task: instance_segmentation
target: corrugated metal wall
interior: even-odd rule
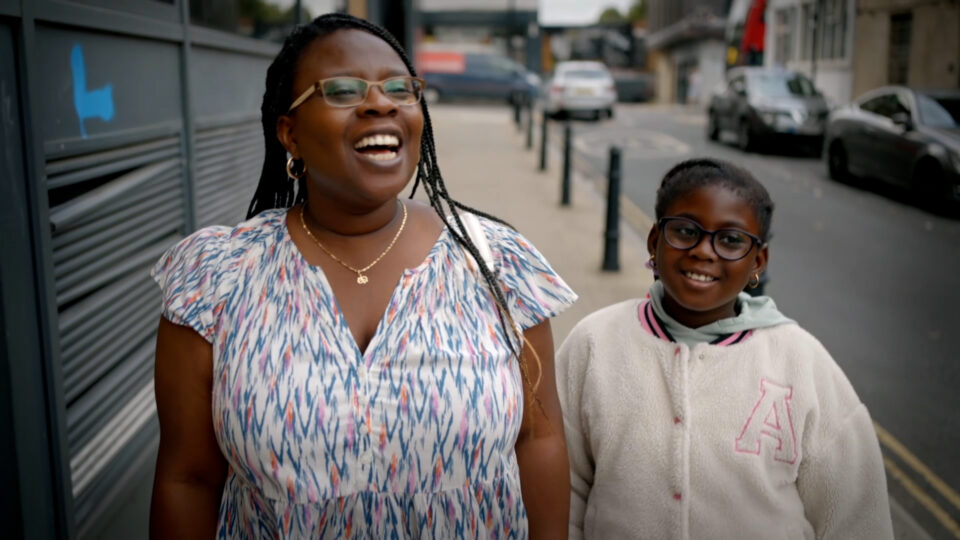
[[[259,111],[266,69],[278,46],[183,24],[187,11],[181,3],[141,5],[140,1],[121,0],[118,9],[65,0],[38,0],[33,19],[25,20],[27,69],[34,106],[25,114],[38,164],[24,181],[37,194],[42,243],[37,262],[38,282],[46,284],[51,358],[42,358],[51,374],[52,442],[67,477],[64,486],[67,537],[91,538],[112,537],[108,525],[133,491],[148,488],[159,436],[153,385],[155,336],[161,308],[160,292],[148,271],[166,249],[198,227],[215,224],[234,225],[244,218],[262,165],[263,147]]]

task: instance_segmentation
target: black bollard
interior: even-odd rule
[[[513,101],[514,121],[518,131],[522,130],[522,123],[521,114],[522,104],[521,100],[516,96]]]
[[[533,132],[534,116],[532,103],[528,103],[526,108],[527,112],[526,148],[528,150],[533,149]]]
[[[619,239],[620,235],[619,228],[620,216],[619,205],[621,186],[621,150],[614,145],[609,152],[609,163],[607,197],[607,205],[604,254],[602,267],[603,271],[619,271]]]
[[[563,169],[562,182],[561,206],[570,206],[570,196],[572,140],[572,130],[570,124],[566,122],[564,133]]]
[[[547,156],[548,134],[548,114],[544,111],[542,116],[541,133],[540,161],[539,170],[541,171],[545,171],[547,167]]]

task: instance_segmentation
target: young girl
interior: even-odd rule
[[[753,298],[741,292],[748,285],[756,285],[769,260],[767,241],[774,206],[766,190],[745,170],[720,160],[698,159],[680,163],[667,173],[657,193],[656,222],[648,235],[648,248],[658,278],[646,299],[632,300],[604,308],[581,321],[558,351],[557,376],[571,466],[571,537],[606,538],[736,539],[805,538],[884,539],[893,538],[884,470],[870,416],[840,368],[815,338],[781,314],[769,297]]]

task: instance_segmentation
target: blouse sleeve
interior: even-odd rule
[[[499,280],[503,287],[510,312],[516,323],[525,330],[559,314],[577,300],[577,295],[553,269],[541,253],[525,238],[513,229],[496,223],[484,220],[484,226],[490,241],[494,265]]]
[[[160,286],[163,300],[162,315],[174,324],[191,327],[210,343],[213,339],[217,316],[222,306],[217,289],[224,266],[224,258],[230,229],[226,227],[209,227],[197,231],[174,245],[159,259],[150,272],[151,276]]]

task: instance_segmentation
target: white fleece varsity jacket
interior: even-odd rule
[[[596,311],[578,324],[557,352],[556,368],[571,467],[570,537],[604,539],[805,539],[884,540],[893,538],[884,467],[870,416],[840,368],[815,338],[794,323],[727,336],[723,345],[701,344],[692,347],[669,341],[645,300],[631,300]]]

